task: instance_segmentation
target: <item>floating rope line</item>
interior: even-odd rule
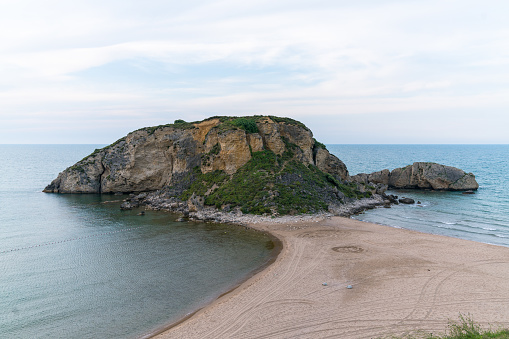
[[[0,251],[0,254],[3,254],[28,249],[41,247],[46,246],[59,244],[72,241],[80,240],[101,236],[111,235],[111,234],[123,232],[130,231],[138,229],[143,228],[142,226],[138,227],[109,232],[96,234],[87,236],[79,237],[52,242],[42,244],[23,247],[8,250]]]

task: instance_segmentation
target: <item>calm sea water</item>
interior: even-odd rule
[[[40,192],[59,172],[87,155],[101,145],[0,145],[0,338],[136,338],[186,315],[233,287],[270,258],[272,242],[266,235],[232,226],[197,223],[177,223],[169,213],[147,211],[146,216],[138,216],[136,211],[119,211],[118,196],[44,194]]]
[[[356,219],[429,233],[438,234],[504,246],[509,246],[509,145],[327,145],[329,151],[339,157],[347,166],[351,175],[359,173],[369,173],[387,168],[391,170],[398,167],[402,167],[417,161],[430,161],[456,167],[475,174],[480,187],[475,195],[464,195],[458,192],[440,192],[401,190],[395,190],[388,192],[396,195],[409,197],[421,202],[421,205],[396,205],[389,209],[381,208],[367,211],[355,217]]]
[[[213,299],[236,284],[268,260],[271,254],[271,242],[267,236],[235,227],[197,223],[177,223],[171,214],[148,211],[145,216],[138,216],[136,211],[119,211],[118,196],[44,194],[40,191],[63,169],[79,160],[102,145],[0,145],[0,338],[136,338],[181,317]],[[328,145],[328,149],[346,163],[351,174],[401,167],[416,161],[432,161],[461,168],[476,175],[480,188],[475,195],[463,195],[457,192],[395,191],[391,193],[421,201],[420,205],[402,205],[371,210],[359,215],[357,219],[430,233],[446,235],[505,246],[509,246],[509,182],[507,171],[509,167],[509,145]]]

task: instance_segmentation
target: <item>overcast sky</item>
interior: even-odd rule
[[[83,143],[108,144],[140,127],[171,123],[176,119],[195,121],[214,115],[238,115],[269,114],[289,117],[302,121],[312,129],[316,138],[325,143],[509,143],[509,0],[427,0],[414,1],[290,0],[227,0],[223,1],[121,0],[56,1],[0,0],[0,143]]]

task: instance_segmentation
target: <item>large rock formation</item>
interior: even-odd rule
[[[453,167],[430,162],[415,162],[414,164],[401,168],[397,168],[392,171],[385,170],[368,174],[361,173],[350,177],[351,181],[368,184],[369,183],[388,185],[389,188],[409,188],[459,191],[472,190],[477,190],[479,186],[475,179],[474,174],[464,172],[463,170]]]
[[[334,176],[340,181],[348,178],[348,171],[343,162],[316,144],[311,131],[299,122],[285,118],[256,116],[247,118],[217,117],[194,123],[179,121],[173,124],[141,129],[133,132],[113,144],[95,152],[64,171],[44,189],[44,192],[63,193],[117,193],[152,191],[175,185],[197,166],[203,174],[215,171],[223,171],[229,175],[234,174],[251,159],[254,152],[269,150],[280,157],[290,150],[294,158],[305,165],[315,165],[324,172]]]
[[[90,155],[65,170],[45,188],[43,192],[60,193],[131,193],[121,206],[122,210],[141,206],[178,212],[188,216],[208,210],[214,216],[217,210],[270,215],[319,212],[326,211],[340,215],[346,215],[392,201],[390,197],[383,194],[388,186],[400,188],[428,188],[448,190],[471,190],[479,188],[473,175],[451,167],[430,163],[419,163],[391,171],[385,170],[369,174],[361,174],[351,177],[344,163],[326,150],[325,146],[314,139],[311,131],[301,123],[292,119],[269,116],[248,117],[213,117],[200,122],[189,123],[178,119],[172,124],[139,129],[105,148],[96,150]]]

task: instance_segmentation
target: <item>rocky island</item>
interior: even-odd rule
[[[392,198],[384,194],[387,188],[429,188],[443,190],[474,190],[478,188],[474,175],[455,168],[431,163],[415,163],[404,168],[350,176],[345,164],[335,156],[329,153],[324,145],[313,138],[311,130],[297,120],[272,116],[230,117],[219,116],[192,123],[177,119],[173,124],[143,128],[130,133],[125,137],[106,147],[99,149],[64,171],[45,188],[43,192],[62,193],[103,193],[130,194],[120,208],[127,209],[143,206],[150,208],[178,212],[188,216],[221,221],[217,211],[275,216],[280,215],[327,212],[336,215],[346,216],[374,206],[390,203]]]
[[[500,258],[507,257],[507,248],[378,225],[330,215],[345,216],[373,206],[395,203],[395,197],[385,193],[390,188],[463,191],[479,188],[474,175],[452,167],[422,161],[401,168],[351,176],[343,162],[328,152],[325,146],[314,139],[311,131],[299,121],[271,116],[249,117],[214,117],[198,122],[176,121],[172,124],[139,129],[109,146],[99,149],[62,172],[44,191],[58,193],[129,194],[120,207],[126,209],[141,207],[179,212],[190,218],[239,223],[274,236],[281,242],[280,252],[271,265],[185,320],[153,332],[156,338],[206,338],[212,336],[226,338],[269,336],[274,337],[320,337],[363,338],[413,333],[423,326],[425,331],[436,333],[460,312],[474,315],[484,323],[508,313],[502,296],[508,295],[507,272]],[[271,218],[275,216],[306,213],[310,215],[294,217]],[[506,320],[497,323],[507,326]]]
[[[409,165],[403,168],[397,168],[392,171],[387,169],[369,174],[361,173],[350,177],[350,180],[360,183],[373,183],[386,185],[391,188],[446,190],[454,191],[477,190],[479,186],[475,179],[475,176],[471,173],[465,173],[463,170],[449,166],[442,165],[430,162],[416,162],[412,165]]]

